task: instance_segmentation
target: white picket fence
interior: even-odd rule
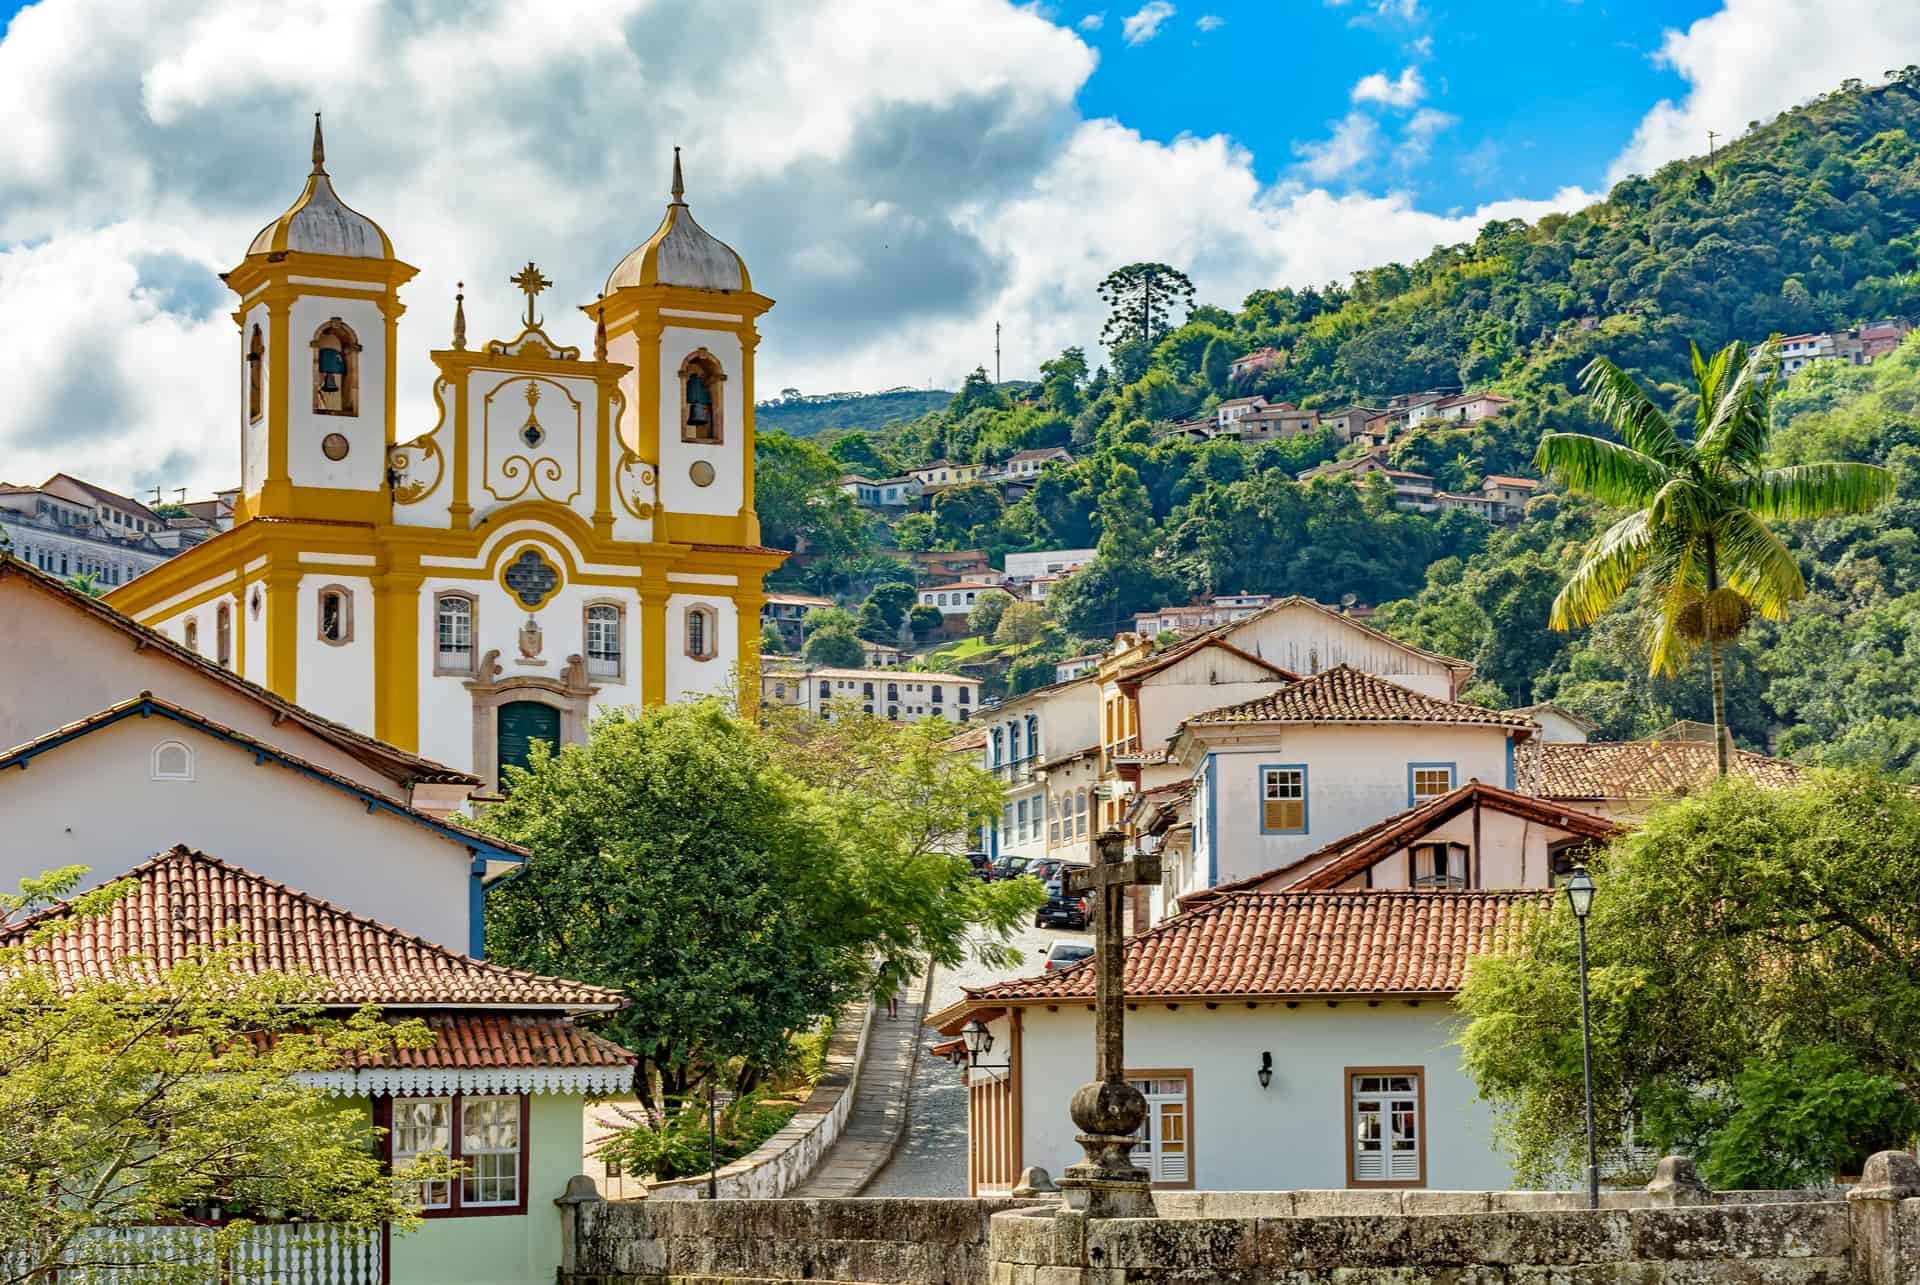
[[[46,1277],[48,1285],[144,1285],[188,1279],[209,1279],[205,1274],[212,1267],[225,1285],[383,1285],[382,1238],[379,1233],[322,1224],[272,1223],[250,1228],[222,1266],[217,1262],[212,1233],[205,1227],[189,1225],[140,1226],[95,1229],[76,1239],[63,1256],[66,1265]],[[13,1276],[25,1269],[17,1255],[13,1262],[0,1262],[0,1275]]]

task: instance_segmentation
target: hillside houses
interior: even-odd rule
[[[836,479],[835,485],[865,508],[904,510],[919,506],[944,489],[981,482],[1001,489],[1008,501],[1020,499],[1048,467],[1072,464],[1074,456],[1066,448],[1057,446],[1021,450],[1001,462],[967,462],[941,458],[912,469],[897,477],[876,480],[852,473]]]
[[[1791,375],[1811,364],[1823,361],[1838,361],[1853,365],[1869,364],[1895,350],[1913,328],[1905,318],[1887,318],[1848,329],[1828,332],[1811,332],[1782,336],[1777,340],[1781,374]]]

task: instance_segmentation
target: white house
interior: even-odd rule
[[[1045,576],[1061,576],[1090,564],[1097,555],[1097,549],[1088,548],[1009,553],[1005,555],[1004,575],[1008,581],[1029,581]]]
[[[1037,858],[1046,854],[1048,825],[1053,823],[1057,843],[1059,821],[1072,814],[1084,828],[1091,796],[1087,792],[1097,780],[1100,705],[1098,679],[1090,675],[1009,697],[987,712],[988,726],[980,765],[1001,780],[1005,792],[1001,825],[990,837],[989,851]],[[1088,775],[1081,755],[1095,758],[1094,774]],[[1071,805],[1056,797],[1063,790],[1074,790]],[[1055,778],[1049,769],[1061,770]]]
[[[1295,1188],[1498,1189],[1511,1185],[1513,1173],[1494,1142],[1492,1118],[1452,1045],[1461,1021],[1453,1003],[1471,956],[1492,944],[1503,917],[1541,892],[1226,893],[1125,941],[1127,1078],[1144,1092],[1150,1111],[1134,1156],[1160,1189],[1267,1190]],[[973,989],[928,1021],[948,1036],[979,1019],[994,1039],[981,1068],[965,1072],[969,1109],[969,1193],[1005,1193],[1026,1165],[1043,1166],[1056,1176],[1083,1156],[1067,1109],[1073,1091],[1093,1078],[1093,960],[1063,969]]]
[[[1508,711],[1531,718],[1540,726],[1540,739],[1558,743],[1587,743],[1599,726],[1596,722],[1551,703],[1538,703]]]
[[[909,506],[925,492],[919,480],[911,475],[876,480],[857,475],[846,475],[835,481],[840,490],[854,498],[858,504],[868,507],[883,508],[900,508]]]
[[[1222,627],[1217,635],[1242,650],[1306,678],[1343,664],[1428,695],[1451,701],[1470,678],[1474,667],[1468,662],[1436,653],[1393,638],[1327,606],[1295,594],[1275,601],[1251,615]]]
[[[1265,396],[1252,396],[1227,399],[1218,404],[1216,408],[1215,424],[1218,431],[1232,430],[1241,418],[1263,408],[1268,404]]]
[[[976,604],[981,593],[990,591],[1007,592],[1000,584],[979,580],[963,580],[918,590],[919,605],[936,607],[943,617],[942,632],[944,636],[958,636],[967,633],[967,618]]]
[[[859,711],[895,722],[915,722],[938,717],[964,723],[979,711],[980,680],[962,675],[891,668],[869,669],[816,668],[812,669],[768,669],[760,675],[761,699],[772,705],[800,708],[822,720],[829,720],[839,711]]]
[[[1009,457],[1001,466],[988,471],[989,480],[1004,482],[1031,481],[1049,466],[1073,464],[1072,454],[1064,448],[1057,446],[1022,450]]]
[[[1169,872],[1168,885],[1175,896],[1289,865],[1339,838],[1451,792],[1472,779],[1513,788],[1516,746],[1535,730],[1529,717],[1430,697],[1343,664],[1246,702],[1186,718],[1172,741],[1170,756],[1192,786],[1193,851],[1187,868]]]

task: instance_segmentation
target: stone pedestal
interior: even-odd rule
[[[1067,1168],[1059,1184],[1068,1207],[1090,1218],[1151,1218],[1154,1213],[1149,1172],[1132,1164],[1131,1153],[1148,1107],[1142,1093],[1122,1080],[1092,1082],[1075,1091],[1069,1114],[1083,1131],[1077,1137],[1086,1159]]]

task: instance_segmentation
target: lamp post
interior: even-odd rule
[[[1574,868],[1565,886],[1565,894],[1577,924],[1579,980],[1583,1050],[1583,1070],[1587,1159],[1586,1180],[1589,1209],[1599,1208],[1599,1182],[1596,1145],[1586,939],[1586,922],[1591,910],[1596,887],[1584,864]]]
[[[717,1134],[716,1087],[714,1080],[710,1079],[708,1089],[709,1157],[709,1172],[707,1188],[707,1199],[712,1200],[717,1199]]]

